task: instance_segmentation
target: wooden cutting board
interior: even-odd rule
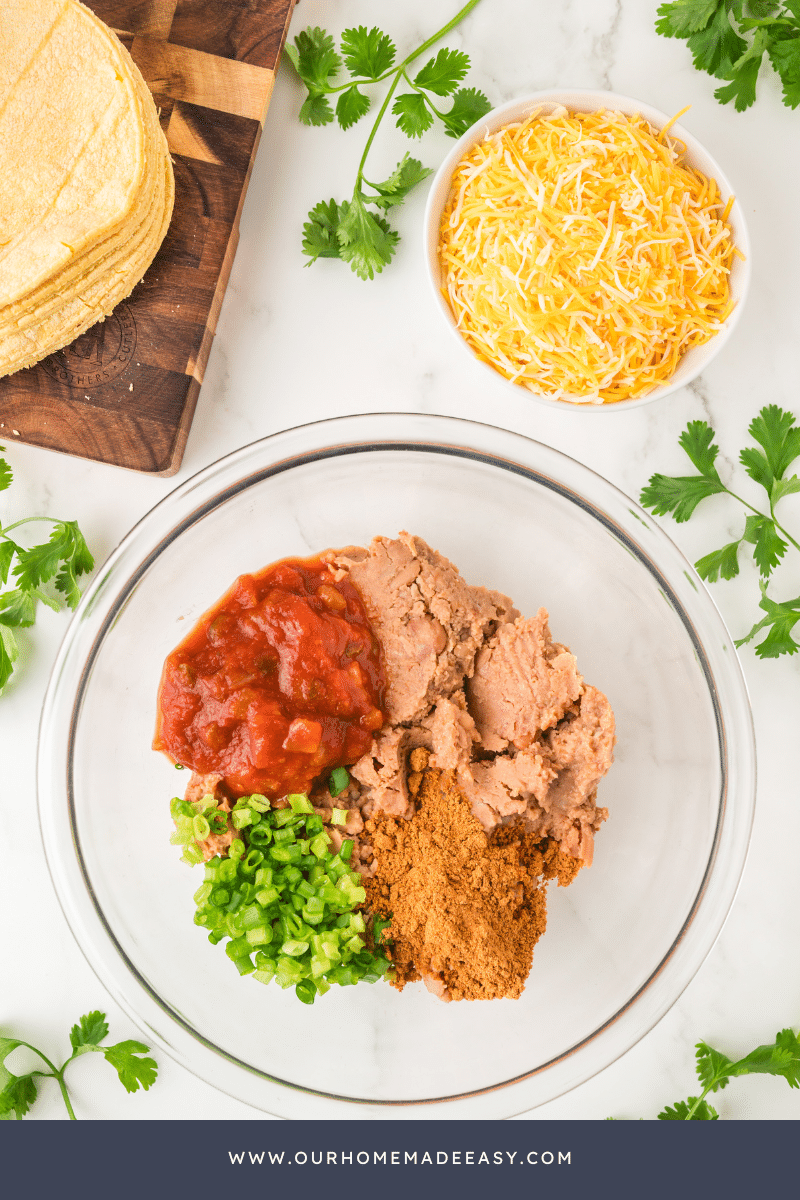
[[[144,279],[109,318],[93,327],[68,347],[31,368],[0,380],[0,443],[23,442],[156,475],[172,475],[180,465],[237,245],[240,214],[289,21],[296,0],[85,0],[127,46],[155,97],[175,167],[176,201],[170,231]]]

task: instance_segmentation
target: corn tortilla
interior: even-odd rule
[[[77,0],[2,0],[0,11],[0,203],[0,376],[28,366],[67,344],[109,313],[141,280],[167,232],[174,200],[174,179],[168,150],[151,94],[126,50],[106,26]]]
[[[0,311],[0,338],[28,327],[45,316],[62,302],[64,295],[72,289],[81,289],[98,277],[98,273],[124,268],[124,261],[140,244],[149,228],[153,227],[155,216],[159,226],[164,214],[157,209],[164,204],[164,160],[166,151],[151,101],[152,113],[144,112],[147,155],[146,174],[129,218],[118,232],[111,234],[82,255],[71,255],[65,267],[21,300],[5,305]]]

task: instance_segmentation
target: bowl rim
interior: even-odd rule
[[[619,93],[596,89],[558,87],[541,90],[512,99],[493,109],[473,125],[459,138],[435,173],[428,193],[423,220],[423,256],[430,293],[451,334],[473,362],[520,397],[529,398],[552,409],[590,413],[627,412],[668,396],[689,385],[710,365],[730,339],[739,321],[749,293],[752,274],[751,242],[743,208],[727,176],[717,161],[699,140],[677,121],[670,126],[670,136],[685,143],[689,159],[700,161],[700,170],[716,179],[723,199],[735,197],[729,218],[736,229],[736,246],[744,256],[744,261],[737,260],[737,283],[741,293],[722,329],[707,342],[689,351],[705,351],[701,360],[676,383],[675,377],[681,370],[680,363],[671,380],[659,386],[646,396],[607,404],[554,399],[535,393],[506,378],[492,366],[476,356],[458,330],[451,308],[441,293],[438,253],[439,225],[450,190],[449,184],[458,163],[468,149],[483,137],[516,120],[538,105],[557,104],[580,111],[592,111],[605,107],[617,109],[627,115],[639,113],[655,128],[663,128],[672,118],[650,104]]]
[[[140,520],[113,551],[86,592],[65,635],[52,672],[41,714],[37,763],[37,792],[39,820],[49,872],[65,917],[89,965],[135,1024],[184,1067],[218,1088],[258,1108],[288,1117],[435,1118],[514,1115],[555,1098],[588,1079],[628,1051],[661,1019],[693,978],[718,937],[737,891],[747,855],[755,801],[755,748],[752,717],[744,678],[729,635],[711,597],[669,536],[630,498],[598,474],[560,452],[520,434],[464,419],[412,413],[376,413],[333,418],[285,430],[247,445],[202,469],[167,495]],[[684,923],[658,966],[620,1009],[599,1028],[555,1058],[509,1080],[458,1095],[416,1100],[385,1100],[333,1095],[271,1076],[210,1042],[150,988],[123,952],[95,899],[81,857],[69,776],[80,703],[92,664],[104,637],[147,567],[188,527],[230,497],[267,477],[322,458],[403,448],[476,459],[547,485],[598,519],[664,586],[666,597],[683,623],[705,675],[716,716],[720,752],[721,788],[716,831],[705,873]],[[670,995],[659,998],[651,985],[660,977],[672,978]],[[702,926],[695,920],[703,904],[712,919]],[[539,1086],[548,1071],[555,1090]],[[167,518],[167,533],[158,536],[161,517]]]

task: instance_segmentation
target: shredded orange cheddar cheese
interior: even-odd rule
[[[443,293],[470,348],[508,379],[548,398],[584,403],[608,403],[645,396],[672,376],[683,353],[716,335],[732,308],[728,279],[734,248],[727,219],[732,201],[724,205],[716,182],[682,163],[683,143],[655,133],[643,118],[610,111],[570,114],[564,108],[507,126],[473,146],[458,164],[441,224],[439,248]]]

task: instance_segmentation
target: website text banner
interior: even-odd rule
[[[586,1200],[586,1195],[674,1200],[678,1196],[778,1194],[797,1180],[794,1166],[797,1131],[791,1123],[703,1122],[494,1122],[347,1121],[271,1122],[37,1122],[31,1119],[0,1125],[0,1148],[3,1152],[5,1195],[79,1195],[84,1199],[145,1200],[189,1194],[195,1200],[240,1194],[257,1197],[290,1196],[295,1199],[373,1194],[384,1200],[438,1200],[452,1188],[460,1200],[485,1200],[512,1187],[523,1196]]]

